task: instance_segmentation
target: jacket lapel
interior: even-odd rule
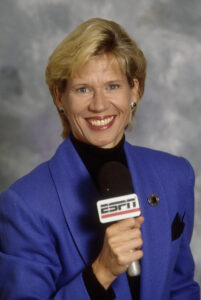
[[[145,300],[154,297],[154,299],[163,299],[162,292],[167,279],[165,274],[168,274],[168,264],[171,237],[170,230],[171,226],[169,221],[168,208],[160,177],[149,162],[148,151],[142,151],[142,148],[132,146],[125,142],[125,150],[130,171],[132,176],[134,189],[139,198],[142,214],[145,218],[145,222],[142,226],[143,250],[144,254],[141,263],[141,299]],[[160,200],[159,204],[153,207],[147,202],[149,195],[154,193],[159,196]]]
[[[102,242],[97,234],[97,228],[99,225],[96,207],[96,203],[99,198],[99,196],[95,186],[88,172],[79,156],[71,143],[70,139],[66,139],[58,149],[55,156],[50,161],[49,165],[56,187],[67,224],[77,248],[83,260],[86,265],[95,259],[100,251],[99,246]]]

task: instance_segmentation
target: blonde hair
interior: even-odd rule
[[[131,87],[133,86],[133,78],[135,78],[139,81],[138,98],[137,104],[138,104],[144,92],[146,72],[146,60],[142,51],[138,47],[136,43],[126,32],[120,25],[112,21],[100,18],[92,18],[81,24],[70,33],[56,48],[50,57],[48,63],[46,70],[46,82],[55,103],[54,87],[56,86],[61,94],[65,91],[68,78],[73,78],[74,74],[91,59],[102,54],[109,53],[115,57],[120,67],[125,74]],[[69,123],[65,115],[59,112],[62,121],[63,129],[62,135],[64,139],[68,135],[70,128]],[[130,123],[131,123],[136,110],[132,110]]]

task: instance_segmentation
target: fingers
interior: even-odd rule
[[[133,239],[126,242],[122,242],[122,243],[117,245],[114,249],[120,253],[132,253],[136,250],[134,249],[141,249],[141,248],[143,244],[143,242],[141,238],[136,238],[138,239]]]
[[[120,244],[118,243],[126,244],[128,242],[133,240],[133,241],[137,239],[141,239],[141,230],[138,228],[132,228],[124,231],[117,232],[117,231],[110,232],[109,230],[106,230],[106,236],[109,242],[110,241],[115,247],[115,244]]]
[[[105,235],[107,243],[111,256],[112,257],[116,259],[117,263],[119,262],[120,264],[121,259],[126,260],[127,263],[132,262],[132,261],[142,257],[143,253],[142,254],[141,248],[143,243],[141,235],[140,225],[143,223],[144,219],[142,217],[137,220],[129,219],[114,224],[106,229],[106,235]],[[137,251],[140,250],[140,252]]]
[[[108,245],[110,250],[111,255],[118,265],[125,266],[130,263],[137,260],[142,258],[143,254],[143,252],[141,249],[143,242],[141,238],[137,239],[135,239],[130,241],[126,243],[118,244],[114,246],[115,245]]]
[[[119,232],[124,231],[128,229],[135,228],[140,228],[142,224],[144,221],[144,217],[141,216],[136,218],[131,218],[120,221],[112,225],[107,228],[112,233],[113,231],[117,231]]]
[[[135,238],[140,238],[141,236],[141,232],[140,228],[142,223],[144,222],[144,218],[142,217],[140,217],[135,219],[133,218],[127,219],[114,224],[110,226],[106,229],[106,236],[108,239],[112,239],[112,240],[114,243],[121,240],[122,241],[124,242]]]
[[[126,270],[128,266],[129,265],[133,262],[138,260],[142,258],[143,256],[143,251],[141,250],[136,250],[136,251],[128,253],[125,253],[120,255],[116,255],[116,257],[115,257],[117,265],[121,266],[119,267],[124,267],[125,269]]]
[[[136,253],[139,249],[141,251],[141,248],[143,244],[143,242],[141,238],[137,238],[139,239],[134,239],[126,242],[116,243],[116,245],[110,241],[108,241],[108,245],[110,250],[111,256],[116,258],[117,260],[121,257],[122,257],[126,256],[128,260],[132,260],[130,261],[137,259],[135,251]],[[137,256],[142,255],[142,252],[138,252]]]
[[[141,233],[141,226],[145,219],[141,216],[137,218],[132,218],[120,221],[110,226],[106,229],[104,242],[103,247],[99,255],[93,264],[93,270],[95,275],[99,281],[104,287],[108,287],[111,282],[120,274],[126,271],[130,263],[137,260],[141,259],[143,255],[143,251],[141,249],[143,243]]]
[[[142,216],[138,216],[140,217],[135,218],[135,223],[136,221],[137,226],[141,226],[144,222],[144,217]]]

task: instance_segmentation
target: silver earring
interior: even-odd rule
[[[64,114],[64,109],[63,108],[59,108],[59,112],[62,114]]]
[[[135,109],[137,105],[136,102],[132,102],[131,105],[131,109]]]

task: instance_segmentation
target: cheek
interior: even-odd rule
[[[79,104],[78,104],[76,100],[71,97],[68,97],[68,99],[65,99],[65,105],[64,105],[67,116],[71,118],[73,116],[71,115],[76,115],[80,113],[81,108]]]
[[[128,94],[125,94],[127,95],[123,95],[125,96],[118,99],[117,100],[115,103],[117,108],[118,108],[118,110],[122,112],[125,116],[130,114],[131,107],[131,103],[130,98]]]

